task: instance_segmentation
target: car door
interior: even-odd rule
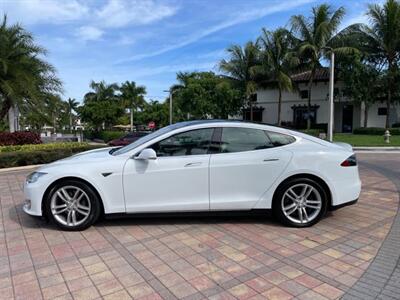
[[[155,160],[139,160],[131,159],[125,164],[123,180],[127,212],[156,212],[179,211],[204,211],[209,210],[209,163],[210,157],[209,150],[214,128],[205,128],[188,131],[174,135],[154,144],[149,147],[156,151],[157,157]]]
[[[210,210],[225,210],[252,209],[278,177],[282,174],[292,156],[291,152],[275,145],[268,136],[266,131],[258,129],[235,127],[222,128],[220,153],[212,155],[210,161]]]

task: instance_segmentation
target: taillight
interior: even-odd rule
[[[346,159],[346,160],[341,163],[341,166],[344,167],[356,166],[357,164],[357,160],[355,155],[351,155],[351,156]]]

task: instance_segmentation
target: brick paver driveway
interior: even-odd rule
[[[284,228],[267,217],[232,217],[164,218],[130,219],[102,221],[85,232],[61,232],[52,225],[26,215],[20,210],[23,199],[21,185],[27,172],[0,173],[0,298],[39,299],[43,298],[78,299],[104,298],[109,299],[202,299],[206,298],[217,299],[334,299],[339,298],[357,282],[374,258],[392,225],[399,201],[396,186],[384,175],[362,165],[360,169],[363,183],[363,190],[358,204],[332,213],[314,227],[303,229]]]

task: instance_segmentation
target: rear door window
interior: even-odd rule
[[[264,130],[248,128],[231,127],[227,127],[222,129],[221,144],[221,153],[229,153],[249,151],[260,150],[269,148],[273,147],[273,144],[268,137]]]

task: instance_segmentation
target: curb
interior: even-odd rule
[[[396,151],[400,150],[400,147],[353,147],[353,150],[358,151],[360,150],[365,151]]]
[[[19,171],[34,169],[39,167],[43,165],[41,164],[37,164],[39,165],[32,165],[17,167],[8,168],[4,168],[0,169],[0,173],[10,172]]]

